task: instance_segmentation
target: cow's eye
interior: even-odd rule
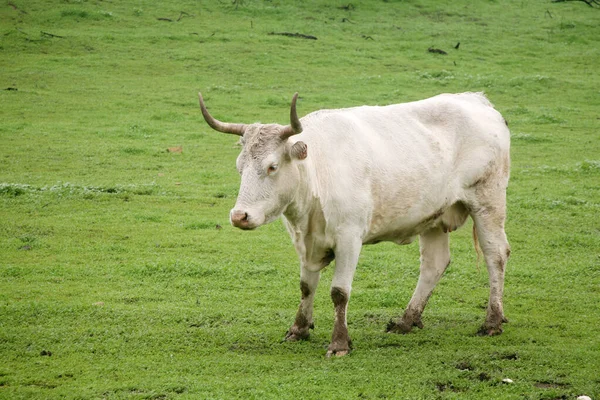
[[[276,172],[278,168],[278,165],[276,164],[271,164],[268,168],[267,172],[269,173],[267,174],[271,174]]]

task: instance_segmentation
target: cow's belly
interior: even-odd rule
[[[368,231],[363,240],[363,244],[374,244],[383,241],[390,241],[399,244],[408,244],[412,242],[416,236],[433,228],[440,228],[446,232],[454,231],[463,225],[469,213],[462,203],[458,202],[449,206],[445,206],[427,211],[422,213],[423,217],[419,218],[414,215],[408,214],[394,217],[388,213],[380,212],[374,213]]]

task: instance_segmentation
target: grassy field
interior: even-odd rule
[[[0,399],[141,399],[302,398],[315,399],[574,399],[581,394],[600,400],[600,13],[582,2],[520,1],[329,1],[253,0],[191,1],[12,0],[0,3]],[[315,329],[308,342],[281,343],[299,304],[299,264],[286,230],[280,221],[248,233],[230,227],[227,214],[235,201],[240,179],[235,169],[236,137],[215,133],[203,122],[196,99],[200,89],[215,117],[232,122],[288,122],[290,98],[298,90],[300,115],[319,109],[412,101],[443,92],[484,91],[509,122],[512,133],[512,166],[507,233],[513,249],[506,277],[505,311],[510,321],[501,337],[480,337],[475,334],[484,318],[488,292],[486,268],[478,271],[469,226],[451,235],[452,264],[438,286],[422,318],[426,328],[407,335],[384,334],[386,322],[402,313],[418,278],[418,244],[400,247],[388,243],[363,248],[348,314],[355,351],[342,359],[324,359],[334,317],[328,289],[333,265],[325,271],[316,300]],[[271,34],[285,32],[315,36],[317,40]]]

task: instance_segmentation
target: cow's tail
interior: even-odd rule
[[[473,231],[472,229],[473,242],[474,246],[477,256],[476,264],[478,272],[480,272],[480,260],[482,252],[479,242],[475,223],[473,220]]]

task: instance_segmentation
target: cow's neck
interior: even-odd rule
[[[288,222],[295,226],[305,219],[308,209],[311,203],[310,198],[310,185],[307,181],[309,179],[306,169],[303,165],[297,165],[298,171],[298,180],[296,188],[296,194],[294,195],[292,200],[283,213]]]
[[[322,213],[321,207],[316,188],[316,177],[311,174],[311,167],[308,159],[306,162],[297,164],[299,180],[298,180],[296,193],[293,199],[284,212],[285,217],[293,227],[307,228],[303,225],[309,224],[309,221],[315,217],[315,213]]]
[[[302,264],[307,270],[318,271],[328,265],[334,259],[334,245],[333,238],[327,235],[326,229],[327,225],[323,210],[323,206],[317,192],[317,177],[310,173],[316,171],[307,163],[303,163],[299,168],[299,176],[298,189],[292,201],[284,212],[287,227]]]

